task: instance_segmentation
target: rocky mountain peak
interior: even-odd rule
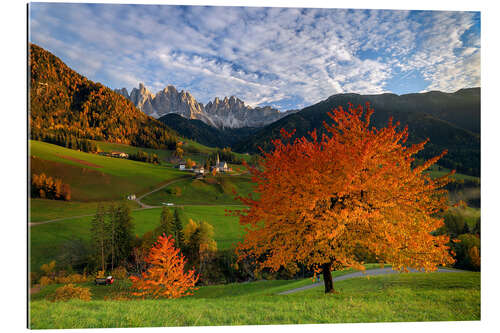
[[[205,106],[197,101],[188,91],[182,90],[179,92],[173,85],[169,85],[154,95],[147,89],[143,83],[139,83],[139,88],[133,88],[129,96],[125,88],[114,90],[128,98],[139,108],[147,114],[156,118],[171,113],[175,113],[189,119],[199,119],[209,125],[220,128],[260,127],[266,125],[279,119],[286,115],[269,106],[253,108],[247,105],[241,100],[235,96],[225,97],[221,100],[219,97],[215,97],[213,101],[209,101]]]

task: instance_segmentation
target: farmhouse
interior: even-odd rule
[[[186,168],[186,164],[183,160],[182,162],[180,162],[176,165],[176,169],[177,168],[180,170],[185,170]]]
[[[110,154],[111,157],[120,158],[127,158],[130,156],[126,153],[117,151],[111,151]]]
[[[135,194],[131,194],[127,196],[127,199],[130,200],[136,200],[136,195]]]

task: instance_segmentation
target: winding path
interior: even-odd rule
[[[143,209],[156,208],[161,207],[159,206],[151,206],[144,203],[140,200],[147,196],[160,190],[174,183],[178,182],[182,180],[188,179],[191,177],[185,176],[182,177],[174,179],[149,192],[146,193],[136,198],[135,200]]]
[[[139,204],[140,208],[131,209],[134,211],[138,211],[142,210],[160,208],[164,206],[154,206],[148,205],[142,202],[141,199],[166,187],[174,183],[191,178],[186,176],[182,176],[184,177],[176,178],[138,197],[134,200]],[[78,218],[94,216],[96,214],[86,214],[84,215],[70,216],[43,221],[37,222],[29,222],[29,227],[50,223],[56,222]],[[209,203],[205,204],[177,204],[171,205],[175,207],[194,206],[220,206],[229,207],[227,206],[241,207],[241,204],[214,204]]]
[[[351,273],[334,278],[333,277],[333,282],[335,282],[353,278],[360,277],[381,275],[392,274],[400,274],[400,272],[392,270],[393,269],[389,267],[387,268],[373,269],[367,270],[364,272],[359,271]],[[318,287],[324,285],[323,281],[305,286],[285,291],[277,294],[279,295],[285,295],[294,293]],[[443,273],[453,273],[462,272],[459,270],[443,268],[438,268],[436,272]],[[421,273],[425,273],[413,269],[409,269],[410,272],[417,273],[415,272]]]

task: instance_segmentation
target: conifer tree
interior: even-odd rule
[[[175,239],[175,230],[174,217],[170,210],[163,206],[160,218],[160,225],[158,229],[158,235],[166,234],[167,236],[172,235]]]
[[[177,248],[181,248],[184,243],[184,235],[183,230],[182,221],[179,210],[175,207],[174,214],[174,232],[173,236],[175,240],[175,245]]]
[[[97,263],[101,265],[101,270],[104,271],[106,267],[106,260],[109,254],[109,236],[107,232],[106,221],[105,217],[106,213],[104,208],[102,204],[99,204],[97,208],[96,213],[92,221],[91,227],[92,247],[94,253],[94,257]]]
[[[127,202],[123,202],[116,207],[114,216],[116,225],[115,223],[116,228],[115,232],[116,259],[116,263],[118,264],[122,263],[128,259],[132,252],[134,239],[132,218],[130,208],[126,203]]]

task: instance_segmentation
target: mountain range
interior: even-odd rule
[[[29,60],[30,66],[30,135],[32,139],[69,144],[75,139],[90,139],[129,144],[142,147],[174,149],[179,135],[210,146],[229,147],[238,152],[249,153],[272,149],[271,140],[280,137],[280,129],[295,130],[295,137],[307,136],[314,128],[324,134],[323,123],[332,121],[326,113],[339,106],[347,107],[350,102],[355,105],[365,105],[368,101],[375,110],[371,124],[377,127],[384,126],[390,117],[409,127],[409,143],[419,142],[427,138],[431,139],[419,157],[428,158],[448,149],[448,153],[439,163],[443,166],[471,175],[480,176],[480,88],[462,89],[454,93],[432,92],[402,95],[388,94],[373,95],[337,94],[299,111],[280,112],[270,107],[252,108],[236,97],[217,99],[204,105],[197,102],[189,92],[179,91],[172,85],[155,94],[150,93],[143,84],[128,93],[126,89],[112,90],[75,72],[54,55],[34,44],[30,44]],[[147,116],[152,114],[159,119]]]
[[[336,94],[318,103],[300,110],[260,129],[234,145],[232,150],[253,153],[259,151],[259,147],[265,150],[271,150],[271,140],[281,137],[279,131],[283,128],[288,131],[296,130],[295,137],[307,136],[310,131],[316,129],[320,135],[325,132],[323,122],[332,123],[327,113],[340,106],[347,108],[350,102],[355,106],[364,105],[368,102],[375,110],[370,123],[376,127],[384,126],[390,117],[401,123],[401,127],[407,125],[409,129],[408,143],[417,143],[429,137],[430,141],[418,157],[427,158],[437,155],[444,150],[448,150],[448,154],[439,161],[441,165],[468,174],[479,176],[480,170],[480,88],[461,89],[454,93],[447,93],[435,91],[424,93],[401,95],[390,94],[370,95],[348,94]]]
[[[249,127],[261,127],[271,123],[297,110],[286,112],[282,112],[269,106],[261,107],[251,107],[235,96],[220,98],[216,97],[205,105],[197,101],[189,92],[182,90],[179,92],[174,86],[170,85],[155,94],[151,93],[144,85],[143,83],[139,83],[139,88],[133,88],[129,94],[126,88],[119,89],[115,89],[116,92],[124,96],[130,100],[140,109],[145,113],[155,118],[159,118],[168,114],[177,114],[187,119],[192,119],[199,120],[210,126],[220,129],[227,129]]]

